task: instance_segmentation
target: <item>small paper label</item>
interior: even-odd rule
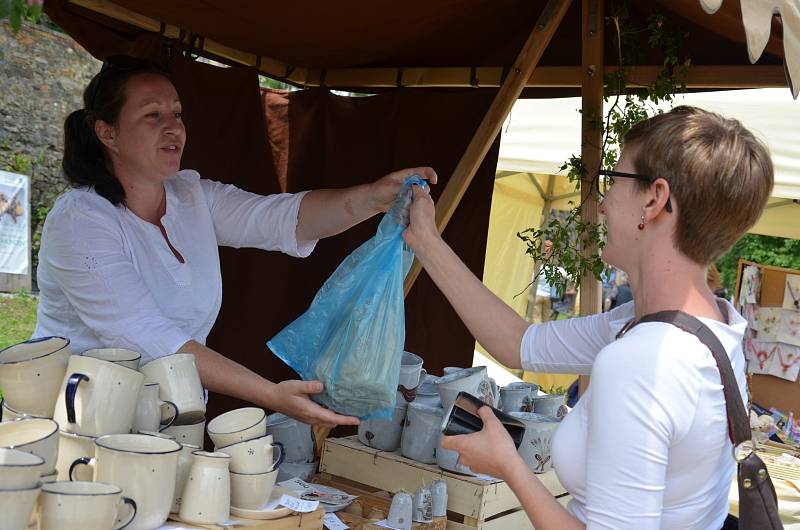
[[[324,526],[330,530],[344,530],[350,528],[345,524],[333,513],[326,513],[323,519]]]
[[[283,494],[279,502],[279,505],[286,507],[296,512],[303,513],[312,512],[317,509],[319,505],[319,501],[306,501],[284,494]]]

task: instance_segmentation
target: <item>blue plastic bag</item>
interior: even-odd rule
[[[402,233],[407,226],[412,184],[427,185],[418,174],[408,177],[393,204],[380,223],[375,236],[361,245],[344,260],[319,290],[307,311],[273,337],[267,344],[272,351],[298,373],[305,380],[321,380],[326,388],[323,393],[311,398],[339,413],[366,419],[390,419],[393,411],[405,338],[404,301],[404,279],[413,261],[413,253],[403,242]]]

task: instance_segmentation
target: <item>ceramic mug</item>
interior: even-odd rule
[[[145,382],[140,392],[134,416],[132,432],[147,431],[162,431],[174,424],[179,415],[179,411],[176,405],[170,401],[166,401],[159,399],[159,383]],[[166,423],[162,424],[161,419],[165,408],[170,409],[167,413],[171,416]]]
[[[360,422],[357,432],[359,441],[363,444],[382,451],[395,451],[400,445],[401,437],[407,408],[407,404],[400,404],[394,407],[391,420],[364,420]]]
[[[441,425],[445,410],[411,402],[407,410],[406,418],[401,438],[401,452],[403,456],[422,463],[432,464],[436,462],[436,449],[441,433]]]
[[[204,418],[206,410],[205,399],[205,393],[201,382],[194,355],[189,353],[178,353],[164,356],[145,364],[140,370],[145,376],[148,381],[160,383],[160,398],[165,401],[169,401],[175,404],[181,412],[175,424],[192,424]],[[166,421],[169,416],[163,415],[161,421]]]
[[[87,465],[92,468],[94,481],[118,485],[122,489],[122,493],[136,502],[138,510],[127,530],[149,530],[160,527],[167,520],[172,504],[177,472],[178,454],[181,448],[177,442],[162,438],[137,434],[116,434],[99,437],[95,442],[95,458],[80,458],[71,464],[69,474],[71,480],[75,478],[78,466]]]
[[[419,403],[434,407],[442,407],[441,398],[437,389],[435,382],[438,378],[430,374],[426,374],[421,381],[421,382],[417,389],[415,401]]]
[[[167,435],[174,436],[176,441],[182,444],[187,444],[196,445],[202,449],[205,443],[205,418],[202,418],[192,423],[183,425],[173,425],[164,429],[161,433]]]
[[[490,405],[494,405],[494,394],[492,386],[487,375],[487,370],[485,366],[464,369],[451,373],[436,380],[437,389],[440,395],[444,410],[449,412],[459,392],[463,391],[473,395]]]
[[[50,475],[55,469],[59,447],[58,425],[55,421],[48,419],[23,418],[12,422],[0,423],[0,447],[15,449],[37,455],[44,459],[45,463],[41,471],[43,475]]]
[[[419,356],[410,352],[403,351],[401,359],[401,363],[397,391],[398,389],[398,401],[401,399],[407,403],[415,400],[416,390],[423,378],[427,373],[423,368],[423,359]]]
[[[452,472],[465,475],[474,476],[475,474],[471,469],[460,462],[460,454],[456,451],[442,448],[440,444],[436,447],[436,464],[442,469]]]
[[[115,363],[94,358],[76,355],[70,358],[54,414],[54,420],[59,423],[61,430],[91,436],[126,433],[130,432],[133,422],[140,391],[144,382],[144,377],[140,372]]]
[[[51,418],[53,413],[70,356],[69,340],[61,337],[48,337],[33,339],[11,346],[0,351],[0,387],[9,408],[27,415]]]
[[[231,458],[227,453],[217,452],[194,451],[192,462],[183,494],[179,515],[181,520],[189,523],[202,525],[222,523],[230,518],[230,480],[229,465]]]
[[[412,526],[413,506],[413,500],[410,494],[402,491],[395,494],[390,505],[389,513],[386,520],[390,527],[403,530],[410,530]]]
[[[28,528],[32,513],[42,486],[40,482],[35,485],[36,486],[20,489],[0,490],[0,527],[4,530],[24,530]]]
[[[544,473],[550,470],[552,466],[551,451],[551,443],[552,437],[559,424],[559,420],[553,417],[534,413],[518,412],[511,412],[511,416],[524,422],[526,426],[524,436],[518,450],[520,455],[533,473]]]
[[[285,452],[285,463],[299,464],[313,462],[315,456],[314,447],[314,442],[310,425],[304,423],[279,413],[275,413],[268,416],[267,421],[267,433],[273,435],[274,441],[282,444]]]
[[[192,453],[202,449],[198,446],[189,444],[181,444],[182,446],[179,454],[177,466],[175,491],[174,492],[171,513],[179,513],[183,492],[188,475],[192,460]]]
[[[13,449],[4,448],[0,448],[0,490],[4,490],[27,489],[35,486],[39,480],[45,465],[44,459],[37,455]]]
[[[229,411],[214,418],[207,425],[208,434],[215,446],[220,447],[225,447],[239,442],[262,437],[267,434],[267,422],[265,410],[254,407],[247,407]]]
[[[131,498],[122,496],[122,490],[119,486],[95,482],[72,482],[66,481],[43,485],[39,501],[39,530],[122,530],[136,517],[137,505]],[[114,525],[119,518],[124,521],[121,525]],[[122,515],[127,512],[128,516]]]
[[[263,506],[270,497],[279,473],[277,468],[273,470],[265,473],[244,474],[230,471],[231,497],[231,506],[246,509],[257,509]]]
[[[236,443],[222,447],[215,447],[215,451],[223,452],[231,456],[230,469],[233,472],[247,474],[267,473],[279,467],[284,462],[284,452],[281,443],[273,443],[273,435],[266,435],[261,437]],[[277,457],[274,458],[275,449],[277,449]]]
[[[141,354],[131,350],[119,348],[99,348],[87,350],[82,353],[83,356],[91,357],[121,365],[134,370],[138,370],[141,358]]]
[[[59,449],[56,464],[57,476],[57,480],[62,481],[70,480],[69,471],[71,464],[77,459],[82,457],[91,458],[95,453],[95,443],[96,437],[86,436],[74,433],[69,433],[65,431],[59,431]],[[92,481],[92,475],[91,468],[81,467],[76,469],[75,474],[75,479],[79,481]]]
[[[560,421],[567,414],[568,410],[565,404],[566,394],[545,394],[543,395],[531,395],[532,405],[532,411],[538,414],[555,417]]]
[[[8,422],[13,421],[17,419],[28,418],[51,419],[51,416],[37,416],[18,411],[15,410],[9,407],[5,400],[0,399],[0,422]]]
[[[500,388],[500,392],[501,410],[505,412],[530,412],[532,404],[531,394],[532,390],[531,387],[524,383],[521,385],[513,383],[504,387]]]

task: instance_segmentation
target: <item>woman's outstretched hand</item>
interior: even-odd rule
[[[438,179],[436,172],[430,167],[417,167],[415,168],[408,168],[393,172],[386,175],[371,184],[370,197],[373,203],[374,209],[379,212],[384,212],[388,211],[406,179],[413,174],[417,174],[431,184],[436,184]]]
[[[339,425],[359,425],[359,418],[338,414],[319,405],[311,400],[309,395],[321,393],[325,386],[319,381],[310,381],[288,380],[276,384],[272,389],[273,397],[270,408],[294,418],[302,422],[314,425],[334,426]]]

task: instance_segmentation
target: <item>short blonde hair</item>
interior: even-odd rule
[[[666,113],[660,114],[637,124],[628,131],[624,138],[625,145],[640,147],[633,163],[639,173],[655,178],[664,178],[669,182],[671,195],[679,207],[679,216],[674,238],[677,248],[693,261],[706,265],[714,261],[728,250],[760,217],[773,188],[773,166],[767,147],[737,120],[725,118],[715,113],[688,106],[679,106]],[[647,182],[639,182],[644,189],[650,186]]]

